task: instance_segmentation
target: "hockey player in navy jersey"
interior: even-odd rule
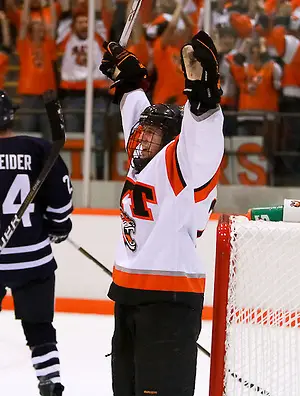
[[[108,42],[100,70],[114,81],[115,91],[114,101],[120,104],[125,142],[130,161],[130,166],[120,201],[122,232],[113,271],[113,280],[108,295],[115,303],[115,328],[112,343],[112,367],[113,389],[115,396],[141,396],[146,394],[168,396],[193,396],[195,384],[197,348],[196,342],[200,332],[205,282],[205,269],[201,259],[196,252],[196,240],[204,230],[216,201],[216,189],[220,166],[224,150],[223,117],[219,104],[222,93],[219,83],[217,51],[210,37],[202,31],[182,48],[182,67],[185,78],[184,92],[187,97],[187,102],[183,109],[167,104],[150,105],[144,91],[147,84],[147,71],[134,55],[114,42]]]
[[[21,222],[7,245],[0,254],[0,308],[7,288],[11,288],[15,310],[15,318],[20,319],[27,342],[32,354],[32,362],[39,384],[39,391],[42,396],[61,396],[64,388],[60,379],[60,364],[58,351],[56,345],[56,332],[52,324],[54,312],[54,299],[55,277],[54,273],[57,265],[52,252],[51,243],[59,243],[65,240],[73,227],[69,217],[73,209],[72,200],[72,188],[67,168],[61,157],[59,157],[34,200],[29,206],[24,215]],[[38,176],[51,147],[50,143],[42,139],[25,136],[16,136],[12,131],[14,115],[14,107],[5,92],[0,91],[0,179],[1,183],[0,194],[0,235],[7,227]]]

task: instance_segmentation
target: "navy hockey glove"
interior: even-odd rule
[[[115,42],[110,42],[103,45],[106,50],[99,68],[101,72],[109,78],[114,81],[114,83],[111,88],[116,88],[114,99],[114,103],[118,104],[125,93],[130,92],[141,87],[146,91],[148,87],[148,81],[147,79],[148,75],[147,70],[144,65],[142,65],[134,54],[128,51]]]
[[[62,242],[66,240],[68,237],[72,229],[72,223],[70,219],[68,219],[62,223],[57,223],[47,220],[46,223],[47,223],[48,235],[51,243],[53,243],[57,244]]]
[[[212,39],[203,31],[201,31],[193,37],[191,42],[183,47],[181,51],[181,59],[182,67],[185,78],[185,87],[184,92],[187,96],[191,105],[191,110],[197,117],[208,110],[216,108],[220,101],[223,92],[220,86],[220,80],[218,58],[218,54]]]

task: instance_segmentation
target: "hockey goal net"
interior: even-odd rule
[[[217,231],[217,243],[215,281],[213,330],[210,383],[210,396],[300,396],[300,224],[278,222],[250,221],[244,216],[221,216]]]

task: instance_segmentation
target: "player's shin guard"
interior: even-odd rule
[[[32,356],[32,363],[36,373],[38,379],[40,384],[40,388],[46,385],[51,385],[60,384],[61,381],[60,376],[60,367],[59,354],[55,343],[50,343],[32,347],[31,346]],[[54,392],[53,395],[57,395]]]
[[[56,332],[51,322],[37,323],[22,321],[22,325],[27,342],[32,354],[32,363],[39,381],[39,385],[40,395],[45,396],[61,396],[64,388],[61,384],[60,373],[60,368],[59,353],[56,346]]]

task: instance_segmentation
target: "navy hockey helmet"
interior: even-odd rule
[[[18,108],[18,106],[14,105],[9,97],[5,91],[1,90],[0,91],[0,130],[4,130],[11,127],[11,125],[14,119],[14,114],[15,112]]]
[[[127,151],[132,161],[132,166],[138,173],[147,165],[157,152],[158,152],[180,134],[181,130],[183,115],[183,108],[173,104],[156,104],[148,107],[142,112],[139,120],[135,126],[132,129],[127,146]]]

